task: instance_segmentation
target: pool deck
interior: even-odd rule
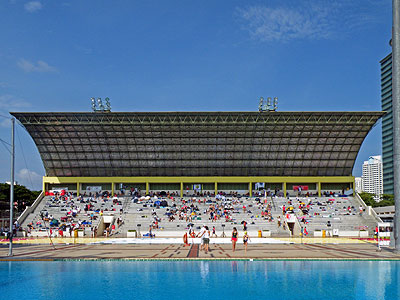
[[[323,243],[313,240],[308,240],[306,244],[296,240],[292,243],[257,243],[249,244],[247,254],[242,244],[238,244],[235,253],[229,243],[218,243],[209,245],[211,250],[207,254],[199,249],[200,244],[193,244],[187,247],[182,244],[165,242],[161,243],[104,243],[100,242],[94,243],[68,243],[64,240],[58,240],[54,245],[50,245],[46,240],[39,240],[22,243],[14,243],[13,248],[13,256],[8,258],[8,243],[0,242],[0,261],[63,260],[176,260],[201,259],[220,260],[224,259],[233,260],[247,259],[266,260],[400,260],[400,255],[389,248],[382,248],[382,251],[377,251],[377,244],[369,241],[342,242],[332,239]]]

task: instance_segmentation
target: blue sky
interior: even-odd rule
[[[257,111],[259,97],[279,97],[278,111],[361,111],[380,110],[380,84],[379,61],[391,51],[389,44],[391,29],[391,0],[325,0],[217,1],[213,0],[193,1],[122,1],[46,1],[0,0],[0,115],[7,115],[9,111],[90,111],[90,97],[111,97],[112,111]],[[33,142],[20,126],[17,130],[16,180],[30,187],[39,188],[44,171],[39,155]],[[370,156],[381,154],[381,128],[379,123],[370,133],[360,151],[353,174],[360,175],[362,162]],[[0,181],[9,180],[9,155],[4,146],[0,144]],[[0,139],[10,141],[9,122],[0,117]]]

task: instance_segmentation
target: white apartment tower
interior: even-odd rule
[[[362,179],[362,177],[355,177],[355,192],[359,193],[363,192]]]
[[[368,161],[364,161],[362,171],[362,186],[364,192],[370,193],[375,195],[375,200],[378,201],[380,200],[380,195],[383,194],[383,177],[382,160],[382,156],[370,156]]]

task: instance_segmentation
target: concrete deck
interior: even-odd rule
[[[0,243],[0,261],[17,260],[95,260],[122,259],[130,260],[163,259],[249,259],[282,260],[376,260],[400,260],[400,254],[396,254],[391,248],[384,248],[378,253],[376,243],[359,241],[355,243],[334,243],[333,239],[328,243],[289,243],[249,244],[247,254],[242,244],[237,244],[237,250],[233,253],[230,243],[210,244],[211,251],[207,253],[200,251],[198,243],[187,247],[181,244],[166,243],[162,244],[137,244],[117,243],[109,244],[105,243],[95,244],[81,243],[72,244],[58,243],[53,246],[47,243],[20,243],[14,244],[13,257],[8,257],[8,243]]]

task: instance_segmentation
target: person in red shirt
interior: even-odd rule
[[[112,236],[115,232],[115,229],[116,227],[114,223],[111,227],[112,231],[111,232]]]
[[[307,228],[305,226],[304,228],[304,236],[307,236],[308,234]]]

